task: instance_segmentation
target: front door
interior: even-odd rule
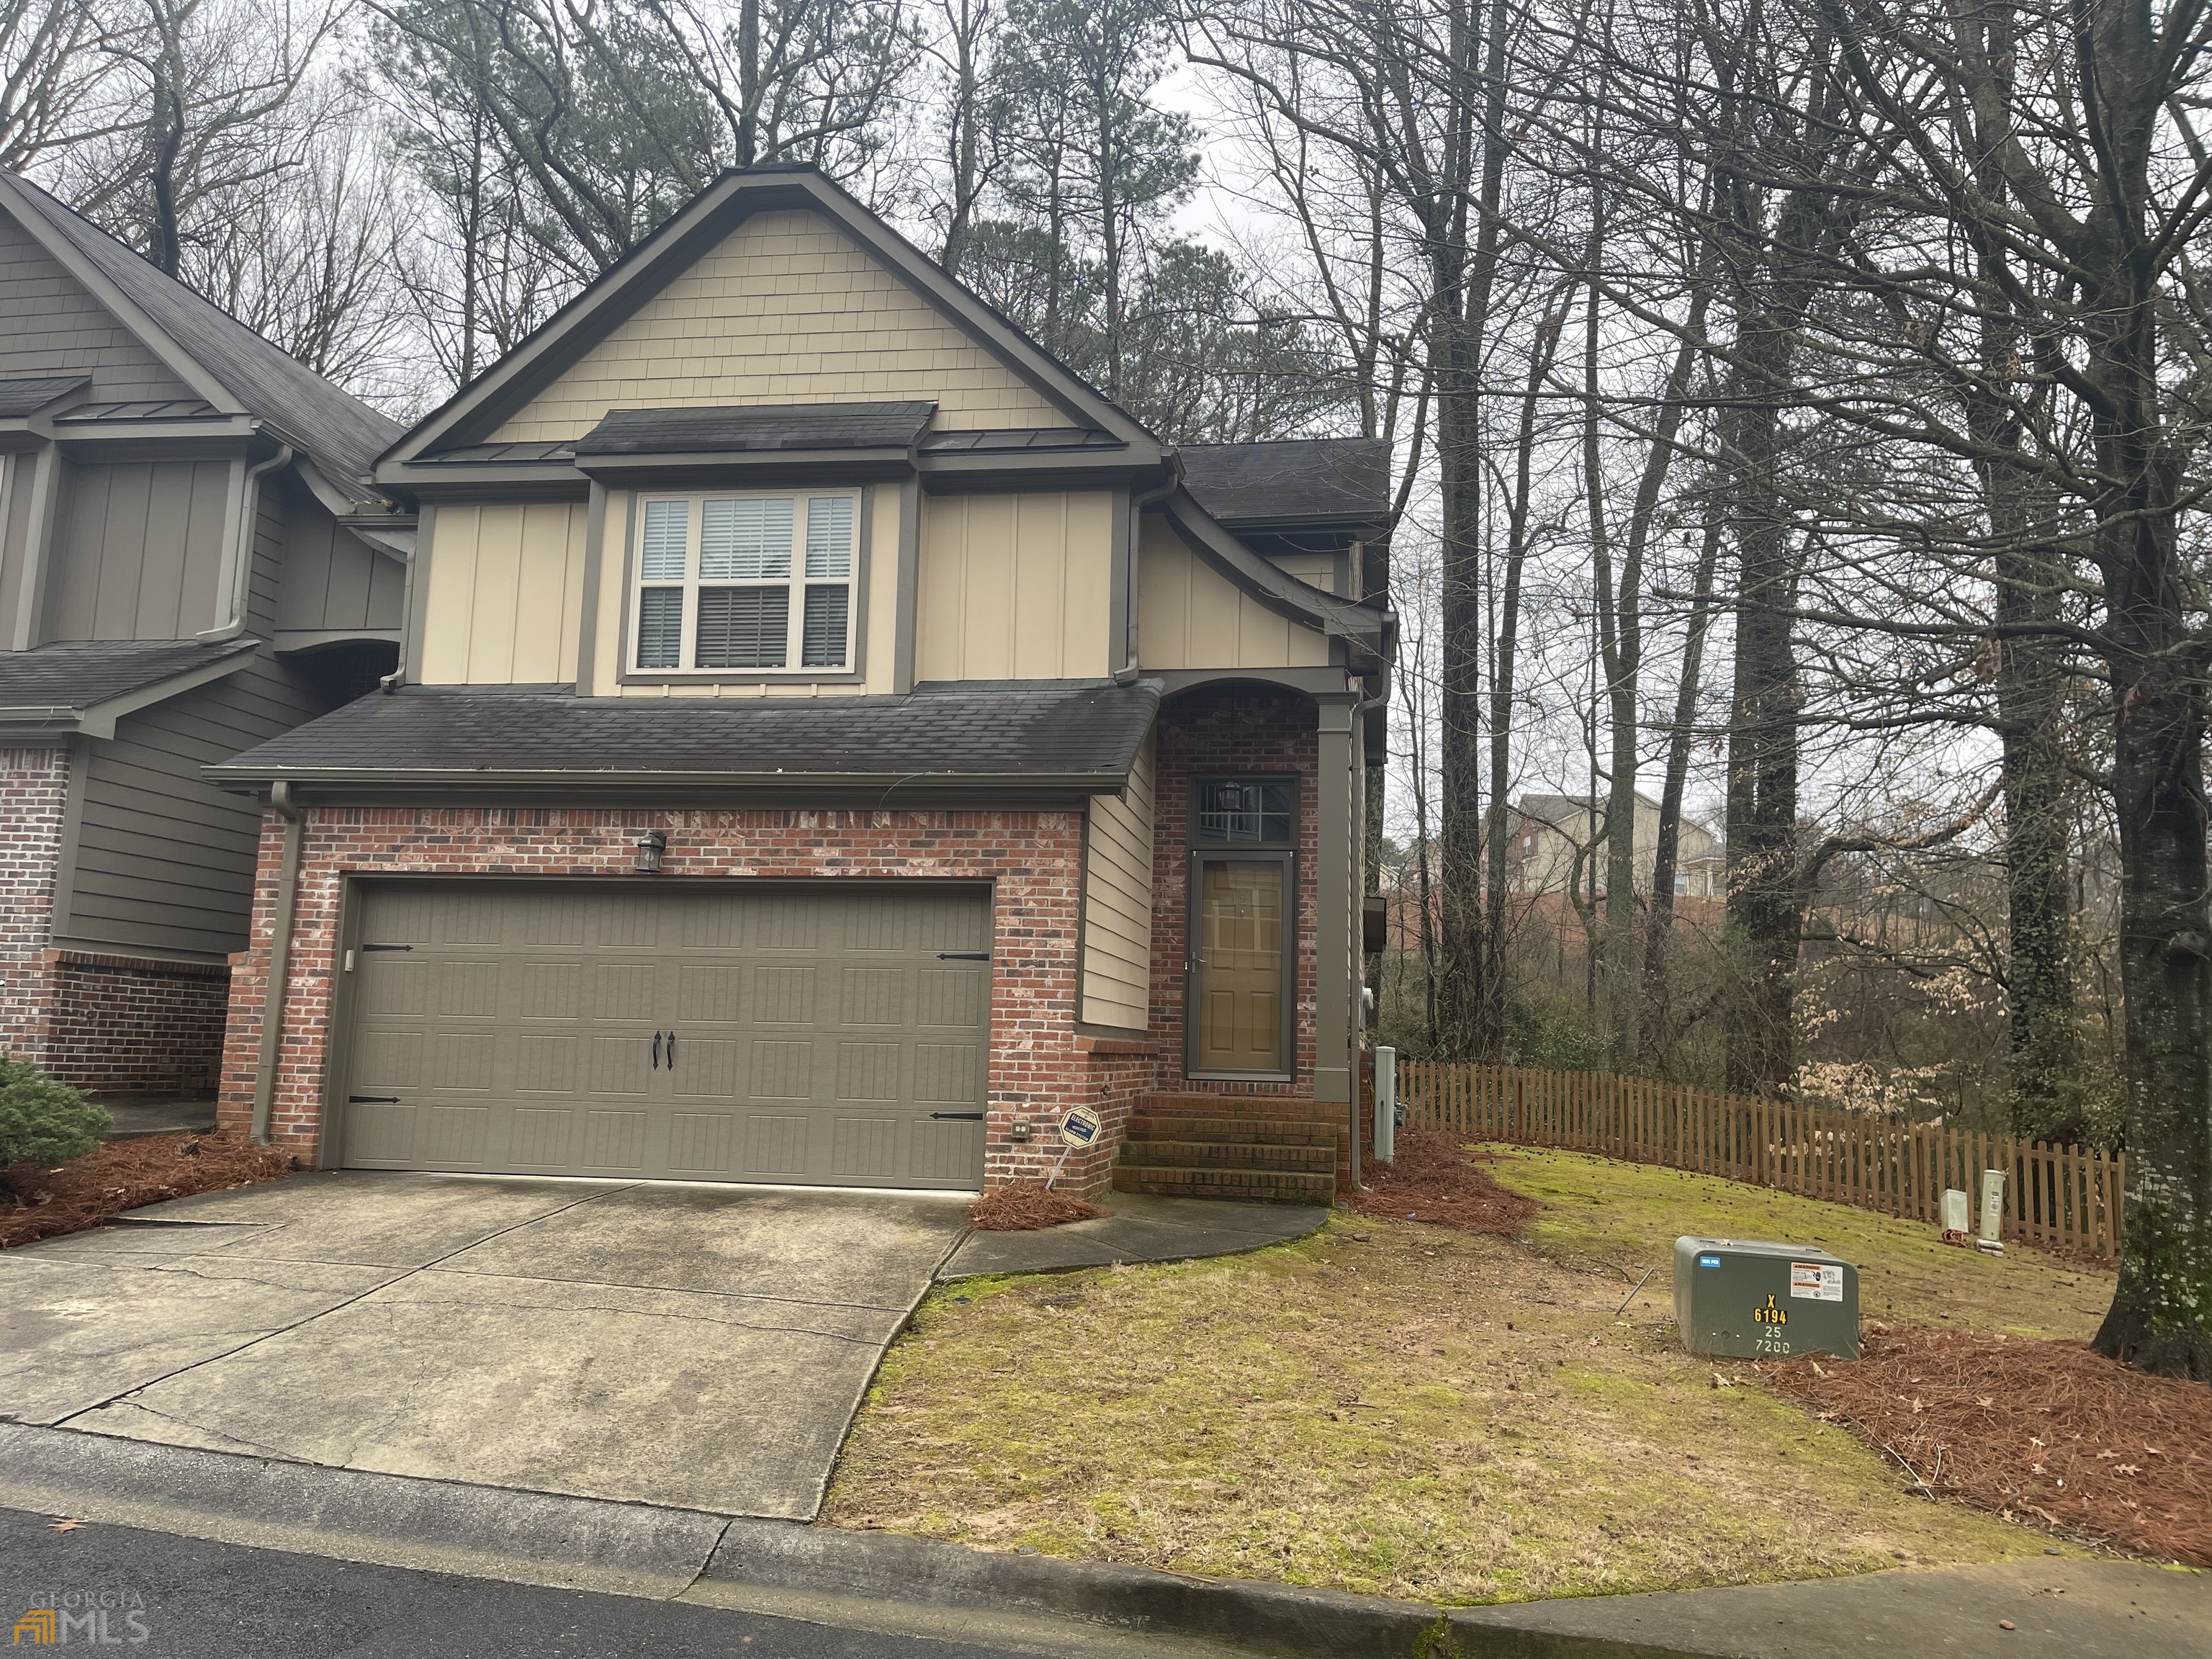
[[[1196,861],[1195,1011],[1198,1027],[1190,1069],[1197,1073],[1279,1074],[1290,1069],[1284,1051],[1288,934],[1285,926],[1291,863],[1287,858],[1202,857]]]

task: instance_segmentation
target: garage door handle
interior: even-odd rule
[[[976,952],[939,952],[937,959],[943,961],[965,961],[988,962],[992,959],[990,951]]]
[[[933,1120],[981,1121],[985,1117],[984,1112],[933,1112],[930,1115]]]
[[[667,1068],[672,1072],[675,1068],[677,1043],[675,1032],[672,1031],[667,1034],[666,1060]]]
[[[661,1062],[661,1034],[656,1030],[653,1037],[652,1059],[652,1069],[659,1069]]]
[[[401,1097],[378,1097],[355,1095],[349,1095],[348,1103],[401,1103]]]

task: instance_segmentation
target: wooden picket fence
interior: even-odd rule
[[[1407,1127],[1444,1129],[1486,1139],[1553,1146],[1697,1171],[1925,1222],[1937,1222],[1941,1193],[1953,1188],[1968,1192],[1978,1215],[1982,1170],[2000,1170],[2007,1174],[2002,1237],[2102,1256],[2116,1256],[2121,1236],[2124,1155],[2011,1139],[1686,1087],[1624,1075],[1401,1060],[1396,1074]]]

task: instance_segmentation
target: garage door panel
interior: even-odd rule
[[[983,1149],[982,1125],[979,1122],[923,1121],[910,1125],[913,1145],[912,1163],[916,1177],[922,1182],[951,1183],[964,1172],[981,1166]]]
[[[832,1175],[847,1178],[884,1178],[893,1175],[897,1168],[896,1146],[900,1124],[893,1118],[841,1115],[834,1121]]]
[[[511,963],[516,983],[515,1017],[524,1020],[544,1019],[573,1023],[583,1018],[588,976],[586,966],[580,962],[524,958]]]
[[[756,1024],[802,1024],[812,1022],[815,1013],[817,969],[811,966],[760,966],[750,970],[750,998],[744,1018]]]
[[[814,1097],[815,1043],[806,1039],[753,1039],[749,1093],[755,1100],[804,1101]]]
[[[914,1020],[918,1026],[980,1028],[983,1024],[988,1002],[988,975],[979,968],[921,969],[916,975],[916,1004]]]
[[[896,1043],[848,1042],[838,1043],[838,1071],[836,1097],[840,1102],[895,1101],[900,1097],[902,1080],[900,1074],[901,1046]]]
[[[668,1164],[672,1174],[708,1177],[726,1177],[736,1173],[733,1159],[738,1141],[738,1121],[735,1113],[679,1111],[671,1115]]]
[[[587,1170],[641,1174],[646,1167],[645,1152],[648,1125],[647,1114],[643,1109],[625,1110],[595,1108],[584,1112],[584,1144],[581,1162]]]
[[[981,1183],[981,1124],[928,1115],[982,1109],[990,976],[988,963],[941,963],[938,953],[989,948],[988,894],[974,886],[702,879],[629,884],[400,884],[367,890],[360,939],[413,949],[362,953],[354,979],[349,1091],[400,1097],[398,1105],[350,1104],[342,1135],[344,1161],[368,1165],[702,1179],[971,1188]]]
[[[858,967],[848,966],[842,969],[838,1023],[846,1026],[862,1025],[896,1026],[904,1023],[903,994],[906,970],[900,968]]]
[[[457,1105],[434,1102],[420,1111],[416,1119],[420,1141],[415,1154],[422,1162],[435,1165],[471,1168],[482,1167],[487,1161],[492,1109],[487,1105]]]
[[[564,1170],[576,1161],[573,1140],[576,1114],[574,1109],[518,1105],[512,1113],[512,1157],[516,1168],[532,1171]]]
[[[814,1120],[806,1115],[754,1113],[745,1118],[744,1175],[756,1179],[804,1176],[808,1169],[811,1141],[813,1137]]]

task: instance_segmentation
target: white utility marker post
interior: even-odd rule
[[[1374,1050],[1375,1078],[1375,1099],[1373,1135],[1373,1155],[1377,1162],[1387,1163],[1395,1162],[1395,1133],[1396,1112],[1395,1062],[1397,1055],[1394,1048],[1377,1045]]]

